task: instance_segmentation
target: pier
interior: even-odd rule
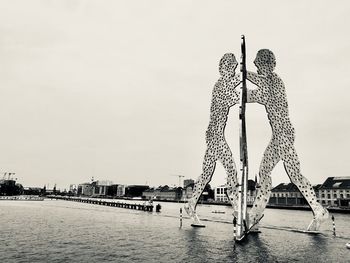
[[[143,211],[148,212],[153,212],[153,208],[154,206],[150,204],[133,204],[127,203],[117,202],[87,198],[74,197],[56,196],[48,196],[49,198],[62,200],[69,201],[84,203],[99,205],[115,207],[120,208],[130,209]]]

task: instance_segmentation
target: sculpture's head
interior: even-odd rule
[[[276,60],[274,55],[273,52],[267,49],[263,49],[259,50],[254,61],[254,63],[258,70],[258,74],[267,74],[271,73],[274,69],[276,65]]]
[[[219,71],[221,76],[226,77],[232,76],[235,74],[235,70],[238,64],[234,55],[235,54],[230,53],[226,53],[221,59],[219,65]]]

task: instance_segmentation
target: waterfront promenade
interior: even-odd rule
[[[183,205],[176,203],[162,203],[162,212],[160,213],[129,209],[124,209],[103,205],[48,199],[42,202],[29,201],[25,202],[8,201],[0,202],[0,215],[2,219],[0,235],[0,256],[3,262],[79,262],[267,262],[348,262],[350,251],[344,247],[350,238],[350,215],[342,214],[336,215],[337,237],[332,237],[332,221],[328,221],[321,227],[322,235],[313,236],[293,232],[293,229],[305,229],[311,218],[311,212],[273,209],[267,209],[262,222],[261,233],[257,236],[251,236],[246,243],[238,245],[233,242],[231,207],[207,205],[198,205],[198,212],[207,227],[203,229],[195,229],[190,226],[191,221],[184,215],[183,227],[179,228],[179,208]],[[212,213],[219,210],[224,213]]]

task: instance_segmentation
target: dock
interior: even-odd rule
[[[35,196],[0,196],[0,201],[43,201],[44,199],[43,197]]]
[[[150,204],[135,204],[119,202],[108,201],[104,200],[100,200],[92,198],[69,197],[61,196],[48,196],[49,198],[62,200],[69,201],[84,203],[99,205],[114,207],[121,208],[137,210],[148,212],[153,212],[153,210],[154,206]]]

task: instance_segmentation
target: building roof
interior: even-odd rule
[[[288,183],[288,184],[285,183],[281,183],[275,187],[270,191],[275,192],[299,192],[298,188],[292,183]]]
[[[248,186],[248,190],[254,191],[256,188],[256,182],[253,180],[249,179],[248,181],[248,185],[246,186]],[[221,186],[214,187],[214,189],[219,188],[227,188],[227,184],[223,184],[225,185],[219,185]]]
[[[313,187],[315,191],[317,191],[321,188],[322,184],[316,184],[318,185],[314,185]]]
[[[273,188],[272,191],[273,192],[299,192],[298,188],[292,183],[280,183],[280,184]],[[331,187],[326,189],[335,188],[344,188],[342,182],[343,184],[343,181],[339,182],[340,181],[336,181],[332,183],[331,182],[327,183],[327,185],[331,185]],[[316,192],[317,191],[323,188],[324,189],[325,189],[324,184],[316,184],[318,185],[314,185],[313,188]],[[350,188],[350,176],[348,179],[348,188]],[[326,183],[328,179],[330,179],[329,177],[326,181]]]
[[[320,188],[321,189],[350,189],[350,177],[328,177],[325,182],[324,182]]]

